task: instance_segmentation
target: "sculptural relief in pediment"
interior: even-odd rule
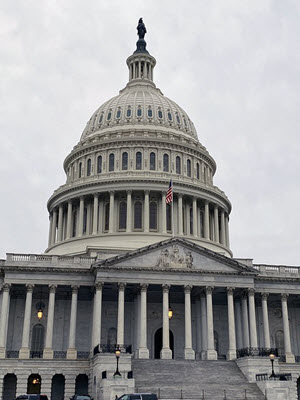
[[[178,245],[174,245],[170,248],[168,248],[161,250],[156,266],[158,267],[171,268],[192,268],[193,264],[193,257],[191,251],[187,250],[179,249]]]

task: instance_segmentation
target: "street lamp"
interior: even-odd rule
[[[272,372],[269,378],[276,378],[276,375],[274,371],[274,365],[275,355],[271,353],[269,356],[271,362],[272,368]]]
[[[169,308],[168,313],[168,317],[170,320],[173,316],[173,310],[170,308]]]
[[[121,375],[119,371],[119,360],[121,352],[120,349],[119,345],[116,346],[115,354],[117,362],[117,365],[116,370],[113,376],[116,377],[116,376],[121,377]]]

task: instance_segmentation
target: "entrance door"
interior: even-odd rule
[[[154,358],[156,359],[160,359],[160,352],[162,348],[162,328],[159,328],[156,332],[154,338]],[[172,351],[172,358],[174,358],[174,336],[171,330],[169,330],[169,336],[170,348]]]
[[[40,394],[41,390],[41,379],[40,375],[36,374],[33,374],[28,377],[27,392],[29,394]]]

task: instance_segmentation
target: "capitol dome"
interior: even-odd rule
[[[229,217],[231,205],[224,192],[213,184],[213,178],[216,171],[216,163],[203,145],[199,142],[194,124],[184,110],[173,101],[162,94],[153,82],[153,71],[156,64],[156,59],[147,52],[145,41],[140,39],[137,43],[137,50],[126,60],[129,71],[129,80],[125,88],[116,96],[107,101],[96,110],[89,120],[82,134],[79,142],[65,159],[64,166],[67,177],[66,183],[57,189],[50,198],[48,202],[50,225],[47,253],[62,255],[96,255],[100,258],[122,253],[161,241],[173,236],[186,238],[209,249],[229,257],[233,256],[229,247]],[[166,202],[166,194],[171,179],[173,183],[173,203]]]

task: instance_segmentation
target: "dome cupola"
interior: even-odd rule
[[[50,217],[49,243],[46,252],[53,254],[72,255],[81,254],[104,256],[118,254],[167,239],[173,235],[186,238],[207,248],[230,257],[228,224],[231,205],[225,194],[212,183],[216,168],[215,162],[206,149],[199,141],[194,125],[185,111],[173,101],[163,95],[153,82],[153,71],[157,61],[146,49],[145,35],[146,29],[141,18],[137,28],[139,37],[136,50],[127,60],[129,71],[129,81],[119,94],[107,101],[95,111],[85,127],[79,142],[65,159],[64,166],[67,177],[66,183],[58,188],[49,199],[48,206]],[[171,179],[173,183],[173,204],[166,204],[166,193]]]

